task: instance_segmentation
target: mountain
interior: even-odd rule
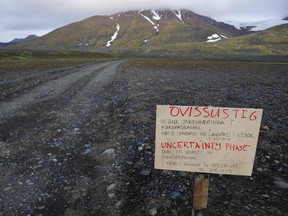
[[[133,55],[166,56],[175,56],[203,58],[210,58],[216,56],[253,55],[273,55],[276,53],[280,55],[288,55],[287,47],[288,41],[286,34],[287,25],[283,25],[282,30],[276,28],[258,32],[252,32],[250,28],[237,29],[232,25],[217,21],[205,16],[200,15],[188,10],[144,10],[142,11],[131,11],[114,14],[110,16],[94,16],[78,22],[73,23],[53,31],[48,34],[25,43],[17,44],[15,48],[50,50],[75,50]]]
[[[17,44],[26,42],[31,41],[39,37],[35,35],[30,35],[24,38],[16,38],[11,41],[6,43],[1,43],[0,41],[0,47],[10,46],[11,45],[15,45]]]
[[[288,21],[288,16],[282,19],[283,20],[284,20]]]
[[[76,49],[93,49],[109,47],[131,47],[157,44],[181,42],[203,42],[207,41],[207,37],[211,36],[216,33],[223,39],[230,37],[242,35],[247,32],[238,30],[234,26],[219,22],[207,17],[199,15],[188,10],[148,10],[144,11],[130,11],[123,13],[119,13],[109,16],[94,16],[79,22],[74,23],[55,30],[48,34],[35,40],[28,44],[23,45],[23,47],[30,46],[43,49],[49,48]]]

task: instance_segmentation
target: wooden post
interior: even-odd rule
[[[193,203],[193,208],[196,212],[197,211],[207,208],[208,197],[209,179],[209,175],[207,174],[199,174],[195,176],[194,192]]]

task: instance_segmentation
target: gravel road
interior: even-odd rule
[[[114,80],[115,81],[117,68],[122,61],[112,62],[81,66],[65,69],[25,74],[18,73],[13,79],[1,79],[2,95],[2,100],[0,104],[0,141],[1,145],[0,162],[2,176],[0,180],[0,215],[84,215],[88,213],[94,215],[113,215],[115,210],[109,207],[110,198],[106,195],[106,187],[114,183],[114,174],[117,168],[114,159],[114,153],[102,155],[105,150],[115,148],[118,131],[118,125],[114,118],[112,99],[115,94]],[[109,192],[110,196],[114,196],[112,187]]]
[[[136,61],[119,61],[85,65],[46,71],[14,72],[0,74],[0,168],[1,172],[0,185],[0,215],[47,215],[83,216],[81,215],[118,216],[160,215],[167,216],[191,216],[193,195],[194,174],[186,172],[154,170],[155,113],[157,104],[260,108],[264,110],[252,177],[248,177],[210,174],[208,208],[201,213],[206,216],[235,216],[288,215],[288,126],[287,122],[288,92],[287,88],[288,72],[287,64],[235,62],[224,62],[194,61],[185,66],[168,61],[162,65],[156,60],[154,64],[140,60]]]

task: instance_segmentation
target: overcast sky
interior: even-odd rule
[[[262,20],[277,19],[281,19],[288,15],[288,0],[143,0],[145,1],[137,0],[1,0],[0,15],[0,42],[6,42],[16,38],[23,38],[31,34],[35,34],[41,36],[55,29],[76,21],[80,21],[91,16],[98,15],[110,15],[114,13],[130,10],[151,9],[189,9],[196,13],[210,17],[219,21],[229,21],[256,22]]]

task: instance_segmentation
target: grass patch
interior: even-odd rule
[[[103,62],[121,58],[119,56],[113,55],[96,53],[84,52],[76,52],[44,51],[10,50],[0,50],[0,73],[14,71],[23,71],[46,70],[60,68],[78,65],[83,64]]]

